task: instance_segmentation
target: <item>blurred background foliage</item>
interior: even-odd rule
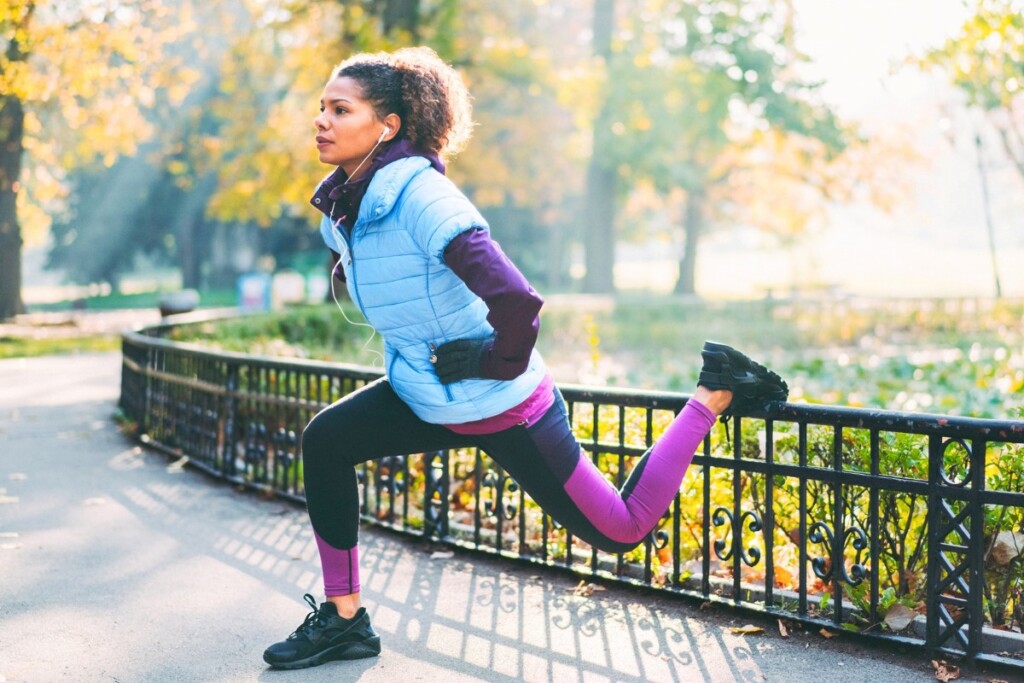
[[[2,0],[0,12],[0,319],[22,310],[19,254],[25,241],[48,244],[48,264],[74,282],[119,285],[124,275],[145,267],[174,266],[185,288],[231,287],[238,274],[260,267],[310,267],[322,262],[308,195],[325,171],[312,154],[312,121],[321,89],[333,65],[352,52],[426,43],[458,67],[475,96],[476,138],[449,171],[492,221],[495,235],[529,277],[547,291],[613,292],[617,243],[655,240],[680,256],[674,291],[692,295],[701,240],[715,228],[743,226],[792,244],[823,223],[826,206],[855,198],[885,209],[898,204],[909,191],[902,172],[920,161],[917,151],[892,136],[870,135],[827,105],[794,40],[795,9],[792,0],[536,0],[496,4],[479,0],[221,0]],[[945,46],[919,58],[914,67],[937,71],[967,92],[969,103],[989,113],[1007,151],[1024,175],[1020,94],[1024,45],[1020,0],[973,0],[974,14]]]
[[[611,302],[591,297],[559,298],[543,307],[539,346],[556,381],[589,385],[692,392],[702,363],[699,351],[705,338],[723,340],[752,352],[789,381],[790,401],[1004,419],[1024,418],[1024,302],[973,299],[872,301],[726,301],[714,302],[656,299],[628,293]],[[381,369],[381,338],[363,327],[339,323],[339,313],[333,304],[292,308],[286,311],[240,319],[181,326],[169,338],[222,350],[276,357],[293,357],[352,363]],[[348,318],[359,320],[357,308],[344,301]]]

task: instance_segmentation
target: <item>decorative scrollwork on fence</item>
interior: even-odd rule
[[[267,450],[266,442],[267,438],[267,429],[264,423],[251,422],[248,424],[247,435],[244,450],[244,462],[241,468],[244,471],[251,471],[251,469],[258,466],[262,463],[266,462]]]
[[[671,538],[670,533],[663,529],[654,529],[651,533],[649,538],[653,549],[660,550],[668,547]]]
[[[297,458],[296,448],[297,442],[297,437],[295,431],[286,429],[282,427],[276,430],[273,440],[275,448],[275,464],[288,468],[293,465]]]
[[[853,585],[858,585],[867,577],[868,571],[861,558],[861,553],[868,548],[869,542],[867,536],[863,530],[858,527],[851,527],[844,530],[842,542],[838,549],[838,557],[833,557],[835,536],[833,530],[827,523],[819,521],[812,524],[808,533],[808,542],[816,544],[825,544],[828,551],[827,555],[813,558],[811,562],[814,574],[824,582],[831,581],[835,566],[840,566],[840,580]],[[857,551],[854,561],[847,571],[843,550],[850,543],[852,538],[852,547]]]
[[[497,472],[490,468],[482,479],[482,486],[490,490],[490,498],[484,502],[485,515],[506,520],[514,520],[520,510],[514,495],[506,498],[506,493],[515,494],[519,489],[518,484],[504,471]]]
[[[425,454],[424,471],[425,478],[424,487],[424,534],[428,537],[435,535],[442,538],[448,535],[449,507],[448,487],[449,483],[449,451],[436,451]]]
[[[841,563],[843,576],[843,580],[852,585],[857,585],[863,581],[868,575],[868,570],[862,561],[861,557],[861,553],[869,547],[868,537],[862,529],[858,527],[852,527],[845,530],[843,542],[843,549],[849,542],[852,537],[852,547],[857,551],[854,562],[850,566],[849,572],[846,568],[845,562]]]
[[[740,516],[738,522],[730,511],[723,507],[718,507],[712,515],[712,523],[717,527],[728,525],[725,538],[714,541],[714,550],[720,560],[728,562],[738,550],[741,560],[751,568],[758,564],[762,555],[761,551],[755,547],[744,548],[742,544],[742,530],[745,524],[750,532],[762,532],[763,524],[758,514],[754,511],[745,511]]]
[[[295,492],[298,486],[299,472],[295,464],[298,459],[297,437],[295,431],[280,427],[273,432],[271,440],[271,446],[273,454],[273,463],[268,462],[266,467],[271,468],[268,476],[272,478],[276,486],[288,492]]]
[[[944,441],[942,447],[942,457],[939,468],[939,473],[942,480],[948,486],[963,488],[970,484],[973,474],[971,467],[973,452],[971,446],[966,440],[958,438],[952,438]],[[965,456],[962,468],[962,476],[958,478],[959,472],[951,473],[947,461],[951,447],[959,447],[963,449]]]
[[[814,574],[821,580],[826,582],[830,580],[832,575],[832,565],[830,558],[834,535],[830,526],[823,522],[816,522],[809,527],[808,536],[808,542],[816,544],[825,543],[829,551],[828,555],[824,557],[814,557],[811,562]]]
[[[406,485],[404,474],[405,456],[390,456],[379,459],[377,466],[375,486],[377,494],[386,493],[391,504],[394,504],[395,497],[405,494]]]

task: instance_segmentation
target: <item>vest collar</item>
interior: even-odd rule
[[[404,138],[385,147],[373,160],[364,175],[351,183],[347,183],[347,174],[340,166],[322,180],[316,189],[310,203],[334,221],[351,228],[358,219],[381,216],[390,211],[398,194],[383,203],[371,201],[372,206],[367,207],[367,202],[362,202],[365,195],[379,193],[381,189],[375,182],[379,173],[400,163],[414,159],[425,161],[440,173],[445,174],[445,166],[437,155],[418,151]],[[419,163],[407,174],[398,173],[402,178],[398,186],[399,191],[415,172],[419,171],[425,164]],[[385,175],[395,175],[393,171]]]

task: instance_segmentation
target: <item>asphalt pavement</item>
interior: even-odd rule
[[[0,361],[0,683],[65,681],[169,682],[196,681],[552,681],[699,681],[868,681],[936,681],[931,664],[920,651],[866,645],[843,636],[829,639],[812,630],[793,630],[784,639],[776,623],[731,610],[614,586],[577,596],[577,577],[457,551],[453,554],[382,531],[365,528],[361,535],[363,598],[384,645],[381,657],[297,671],[272,671],[261,660],[262,649],[292,631],[305,617],[304,592],[322,597],[316,547],[301,507],[235,490],[160,454],[144,450],[120,432],[113,419],[119,388],[119,355],[103,354]],[[1009,680],[1005,674],[971,671],[960,681]]]

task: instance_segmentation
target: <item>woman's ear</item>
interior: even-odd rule
[[[384,125],[384,130],[387,130],[382,135],[382,141],[386,142],[395,138],[400,131],[402,123],[400,117],[396,114],[392,113],[384,117],[382,121]]]

